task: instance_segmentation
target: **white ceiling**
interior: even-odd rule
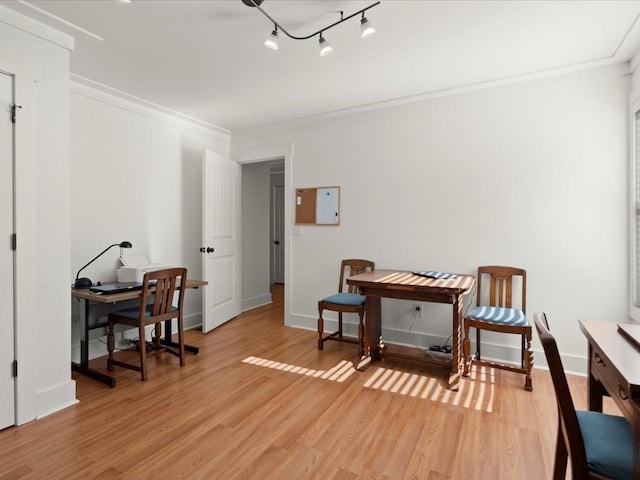
[[[130,4],[115,0],[1,0],[2,4],[73,35],[77,41],[70,60],[73,79],[97,87],[112,89],[231,131],[242,128],[280,122],[424,95],[439,94],[485,84],[629,61],[640,46],[640,1],[420,1],[386,0],[366,12],[377,33],[368,39],[359,39],[359,16],[326,31],[325,38],[334,46],[333,54],[320,58],[317,38],[297,42],[280,33],[280,51],[269,50],[262,44],[274,26],[255,8],[246,7],[241,0],[176,1],[132,0]],[[291,34],[304,37],[338,20],[342,9],[345,17],[375,2],[355,0],[265,0],[262,7]]]

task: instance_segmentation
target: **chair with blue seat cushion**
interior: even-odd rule
[[[108,315],[107,338],[108,359],[107,366],[108,370],[113,370],[117,366],[139,371],[143,380],[147,380],[147,356],[167,352],[179,357],[180,365],[185,365],[185,354],[183,328],[183,309],[184,289],[179,286],[187,280],[187,268],[173,267],[148,272],[144,275],[139,307],[119,310]],[[133,364],[114,358],[115,342],[113,330],[116,323],[138,328],[138,342],[139,364]],[[162,332],[162,322],[171,321],[177,318],[178,342],[177,349],[160,344]],[[155,325],[151,343],[147,344],[145,330],[146,325]]]
[[[633,462],[634,444],[632,428],[624,417],[591,411],[576,411],[566,378],[555,339],[550,332],[546,315],[542,313],[535,313],[534,322],[544,350],[552,380],[558,407],[558,426],[553,473],[553,480],[565,479],[568,459],[570,456],[572,479],[631,479],[633,475]]]
[[[359,353],[361,358],[364,354],[364,320],[366,297],[359,294],[357,288],[346,284],[346,280],[351,276],[375,270],[375,266],[374,262],[368,260],[356,259],[349,259],[341,261],[341,267],[338,291],[337,293],[324,298],[318,302],[318,306],[319,316],[317,325],[318,327],[318,349],[322,351],[325,340],[332,340],[359,344]],[[343,335],[343,313],[356,313],[359,315],[358,333],[358,339],[347,337]],[[338,330],[328,335],[324,336],[324,326],[323,311],[325,310],[333,311],[338,313]]]
[[[526,273],[525,269],[506,266],[482,266],[478,268],[477,283],[477,306],[465,315],[463,348],[464,362],[463,375],[468,377],[472,364],[481,365],[525,374],[524,390],[532,391],[531,371],[533,367],[532,328],[526,317]],[[503,333],[521,335],[521,351],[520,366],[496,361],[483,360],[481,356],[481,330]],[[471,345],[469,334],[472,327],[476,329],[476,355],[470,355]],[[514,304],[514,286],[519,283],[521,295],[519,305]],[[482,285],[489,281],[489,289],[483,291]]]

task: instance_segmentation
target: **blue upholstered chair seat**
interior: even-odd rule
[[[359,294],[343,292],[326,297],[322,300],[324,302],[342,305],[349,305],[356,306],[365,304],[366,298],[365,296]]]
[[[509,308],[485,306],[477,306],[466,316],[473,319],[488,322],[505,325],[522,326],[529,325],[525,314],[522,310]]]
[[[610,415],[589,411],[576,411],[585,446],[587,461],[590,470],[599,474],[616,479],[631,479],[633,468],[633,433],[630,425],[624,417]]]
[[[122,317],[134,319],[139,319],[139,307],[134,307],[132,308],[125,309],[115,312],[115,315]],[[148,305],[145,311],[145,317],[150,317],[153,312],[153,305]],[[177,308],[175,306],[171,306],[173,311],[177,311]]]

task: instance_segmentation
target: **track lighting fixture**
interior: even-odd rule
[[[276,52],[279,48],[278,33],[278,29],[277,25],[275,25],[273,30],[269,37],[265,40],[264,45],[271,49],[276,50]]]
[[[340,11],[340,20],[306,36],[297,36],[291,34],[276,21],[260,6],[264,0],[241,0],[245,5],[256,8],[267,18],[274,24],[274,29],[271,34],[264,43],[269,49],[278,50],[279,46],[278,39],[278,30],[282,31],[290,38],[296,40],[305,40],[313,37],[317,35],[319,39],[320,55],[323,56],[327,55],[333,51],[333,49],[327,40],[323,37],[324,32],[358,15],[362,15],[360,23],[360,32],[361,38],[366,38],[374,34],[376,30],[368,20],[365,15],[366,11],[380,4],[380,0],[346,17],[344,16],[344,12]]]

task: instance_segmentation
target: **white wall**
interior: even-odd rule
[[[72,40],[0,5],[0,69],[16,74],[17,103],[22,106],[16,126],[16,230],[18,241],[16,256],[16,357],[18,361],[17,396],[17,423],[21,424],[75,403],[75,384],[70,375],[70,306],[69,301],[70,225],[69,102],[69,49],[73,44]]]
[[[229,134],[219,129],[203,127],[106,94],[73,82],[71,97],[71,262],[67,270],[70,284],[78,269],[110,244],[126,240],[132,242],[133,248],[124,252],[146,254],[151,262],[186,266],[190,278],[202,278],[202,255],[199,251],[202,239],[202,159],[205,148],[229,155]],[[115,281],[118,264],[119,249],[115,247],[81,273],[94,281]],[[202,324],[202,298],[200,290],[192,290],[185,297],[185,324],[187,328]],[[98,342],[93,342],[90,351],[92,357],[105,353]],[[77,318],[77,305],[73,315]],[[78,345],[74,343],[76,356]]]
[[[252,143],[287,142],[293,143],[291,195],[295,187],[337,185],[341,187],[341,227],[291,227],[292,213],[289,206],[290,270],[291,313],[287,323],[315,330],[317,299],[335,289],[340,258],[353,257],[374,259],[378,268],[429,269],[475,274],[478,264],[503,264],[524,267],[528,272],[528,312],[544,311],[548,314],[569,371],[585,371],[586,342],[576,323],[581,317],[624,322],[627,318],[627,193],[628,97],[631,84],[624,65],[589,71],[327,119],[235,132],[233,140],[246,149]],[[390,342],[411,343],[407,333],[412,321],[409,302],[384,300],[384,338]],[[425,305],[425,319],[412,327],[414,332],[424,334],[424,343],[448,337],[450,306]],[[485,341],[496,345],[482,350],[489,356],[515,359],[518,342],[487,335]],[[538,364],[544,364],[542,352],[535,357]]]

